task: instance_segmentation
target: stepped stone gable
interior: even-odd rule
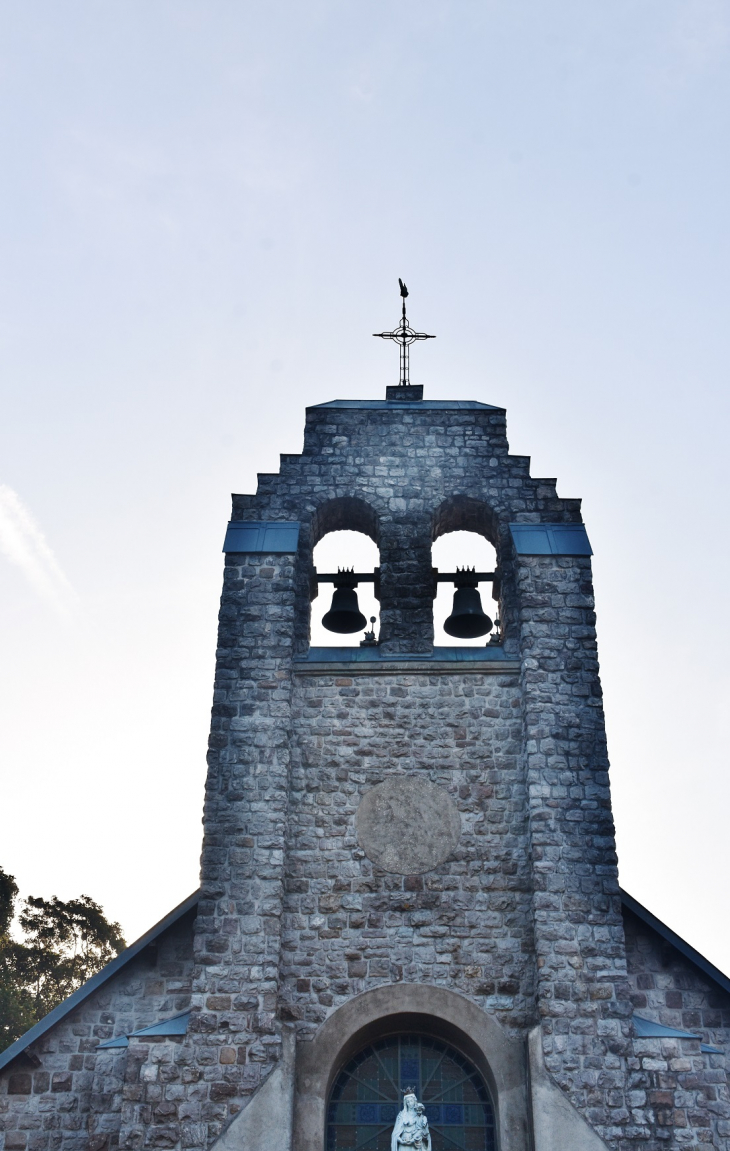
[[[148,1148],[248,1151],[342,1151],[325,1126],[337,1110],[332,1093],[365,1045],[393,1035],[421,1034],[469,1059],[493,1104],[494,1137],[485,1133],[485,1151],[617,1151],[704,1146],[730,1151],[730,1104],[726,1068],[730,1029],[730,982],[618,888],[589,555],[567,547],[520,547],[510,525],[581,525],[580,502],[558,498],[554,481],[530,477],[528,458],[508,454],[504,410],[475,403],[400,401],[401,391],[389,388],[389,401],[337,401],[308,409],[302,455],[283,455],[279,474],[260,476],[256,495],[233,496],[232,522],[299,526],[297,550],[227,551],[221,600],[199,898],[144,945],[51,1023],[41,1024],[0,1059],[0,1151],[141,1151]],[[324,534],[342,529],[361,530],[379,546],[380,643],[376,650],[309,648],[310,601],[318,589],[311,553]],[[501,640],[469,654],[433,635],[432,541],[460,528],[482,534],[496,547]],[[387,845],[388,828],[372,825],[394,803],[393,834],[427,836],[435,818],[444,821],[432,843]],[[191,1007],[186,1034],[130,1034]],[[351,1104],[347,1148],[364,1139],[359,1105]],[[450,1145],[437,1107],[429,1117],[437,1148]],[[109,1049],[98,1044],[128,1034],[128,1048]]]

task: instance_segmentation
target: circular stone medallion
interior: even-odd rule
[[[409,776],[394,776],[364,794],[357,809],[356,818],[357,837],[360,845],[371,860],[390,873],[413,875],[431,870],[445,861],[458,845],[461,829],[459,812],[447,792],[430,782]]]

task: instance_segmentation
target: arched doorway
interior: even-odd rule
[[[426,1035],[401,1033],[382,1038],[365,1046],[347,1062],[335,1079],[328,1103],[326,1151],[390,1151],[391,1131],[406,1088],[414,1089],[425,1108],[431,1133],[433,1151],[495,1151],[495,1125],[492,1101],[484,1080],[472,1062],[450,1045]]]

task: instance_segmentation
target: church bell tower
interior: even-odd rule
[[[409,348],[429,336],[410,327],[402,284],[403,313],[395,330],[376,334],[399,344],[400,378],[380,400],[332,400],[307,409],[302,454],[283,455],[278,473],[259,476],[256,494],[235,496],[227,532],[204,817],[201,887],[0,1054],[0,1151],[685,1151],[688,1147],[730,1151],[730,979],[618,886],[588,541],[578,501],[558,498],[554,480],[531,477],[528,458],[509,454],[504,409],[482,402],[431,399],[409,381]],[[359,533],[374,560],[354,567],[342,549],[347,532]],[[443,559],[464,539],[471,541],[458,567]],[[440,588],[454,602],[444,623]]]
[[[597,655],[590,550],[578,500],[558,498],[554,480],[531,477],[528,458],[509,454],[504,409],[486,403],[430,399],[408,381],[408,344],[426,337],[407,324],[404,293],[401,324],[387,336],[400,344],[401,380],[380,400],[335,400],[307,408],[302,453],[282,456],[279,473],[260,475],[255,495],[235,495],[226,542],[205,812],[201,894],[195,936],[196,976],[190,1041],[199,1063],[211,1062],[204,1145],[218,1135],[223,1147],[311,1151],[386,1148],[403,1091],[410,1087],[423,1102],[435,1146],[507,1151],[603,1147],[624,1094],[631,1018]],[[312,549],[329,533],[345,529],[363,533],[379,548],[379,565],[368,573],[317,572]],[[453,531],[469,531],[487,539],[497,553],[494,571],[436,572],[432,544]],[[331,616],[342,647],[310,645],[311,600],[334,593]],[[370,580],[380,603],[379,633],[362,638],[356,589]],[[434,634],[433,603],[439,581],[455,585],[450,634]],[[484,635],[484,646],[463,646],[464,635]]]

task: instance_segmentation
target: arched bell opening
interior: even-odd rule
[[[434,642],[436,646],[482,646],[498,643],[501,635],[498,603],[493,597],[499,586],[498,578],[480,579],[481,575],[491,577],[497,571],[497,558],[495,549],[483,536],[472,531],[452,530],[440,536],[432,546],[432,564],[439,574],[435,582],[434,613]],[[442,579],[447,574],[456,578]]]
[[[316,574],[312,581],[315,597],[312,601],[310,642],[312,647],[376,646],[379,630],[379,608],[378,595],[379,550],[373,540],[358,530],[335,529],[327,532],[314,547],[313,562]]]
[[[432,522],[432,562],[434,570],[434,642],[436,646],[482,646],[501,643],[502,623],[499,612],[501,585],[496,544],[499,538],[499,524],[493,511],[485,502],[470,496],[459,494],[448,498],[434,511]]]

